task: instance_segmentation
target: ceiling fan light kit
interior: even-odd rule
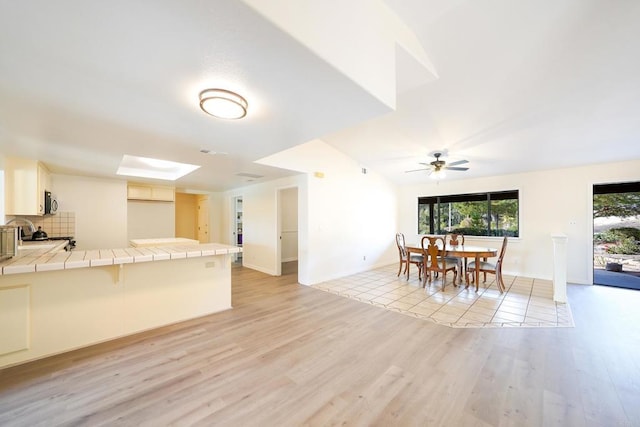
[[[239,119],[245,117],[247,113],[248,103],[245,98],[234,92],[223,89],[206,89],[199,93],[200,107],[205,113],[218,118],[227,119]]]
[[[433,179],[434,180],[438,180],[438,181],[443,179],[446,178],[446,172],[440,169],[434,171],[429,174],[429,178]]]

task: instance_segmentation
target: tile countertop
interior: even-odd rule
[[[39,272],[122,264],[208,256],[228,254],[242,252],[242,248],[218,243],[214,243],[152,247],[127,248],[119,249],[105,249],[81,251],[75,250],[68,252],[62,250],[68,242],[64,241],[54,247],[46,245],[42,248],[32,248],[20,250],[19,256],[0,262],[1,275]]]
[[[135,247],[151,247],[166,246],[187,245],[198,244],[199,242],[198,240],[183,238],[157,238],[153,239],[136,239],[130,240],[130,246]]]

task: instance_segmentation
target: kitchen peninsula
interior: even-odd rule
[[[18,256],[0,263],[0,368],[44,357],[231,308],[231,259],[241,248],[220,244],[210,243],[182,245],[64,252],[57,246],[50,245],[22,247]]]

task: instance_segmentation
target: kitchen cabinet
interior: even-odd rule
[[[139,200],[160,201],[173,202],[175,199],[175,191],[174,187],[160,186],[149,185],[141,184],[129,183],[127,189],[127,196],[128,200]]]
[[[28,159],[7,157],[5,160],[5,215],[44,215],[44,196],[45,190],[51,190],[50,172],[42,163],[36,160]]]
[[[239,251],[236,247],[219,244],[196,244],[178,246],[146,247],[52,253],[45,250],[36,252],[51,255],[39,256],[25,253],[11,260],[0,262],[0,329],[0,370],[9,366],[37,359],[160,327],[226,310],[231,309],[231,255]],[[36,249],[25,249],[30,253]]]
[[[0,336],[3,338],[0,341],[0,355],[8,354],[17,351],[29,349],[30,290],[28,285],[22,285],[6,288],[0,288]]]

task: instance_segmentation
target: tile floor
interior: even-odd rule
[[[442,325],[459,328],[508,327],[573,327],[574,325],[569,304],[555,303],[552,299],[552,282],[547,280],[509,276],[504,276],[506,292],[501,295],[497,288],[494,275],[487,275],[487,284],[481,283],[477,294],[474,285],[465,290],[464,284],[456,287],[452,285],[452,274],[448,275],[446,288],[442,292],[441,279],[435,279],[423,289],[414,268],[412,278],[407,281],[403,275],[396,276],[399,267],[395,264],[373,270],[317,284],[315,288],[418,318],[430,320]]]

